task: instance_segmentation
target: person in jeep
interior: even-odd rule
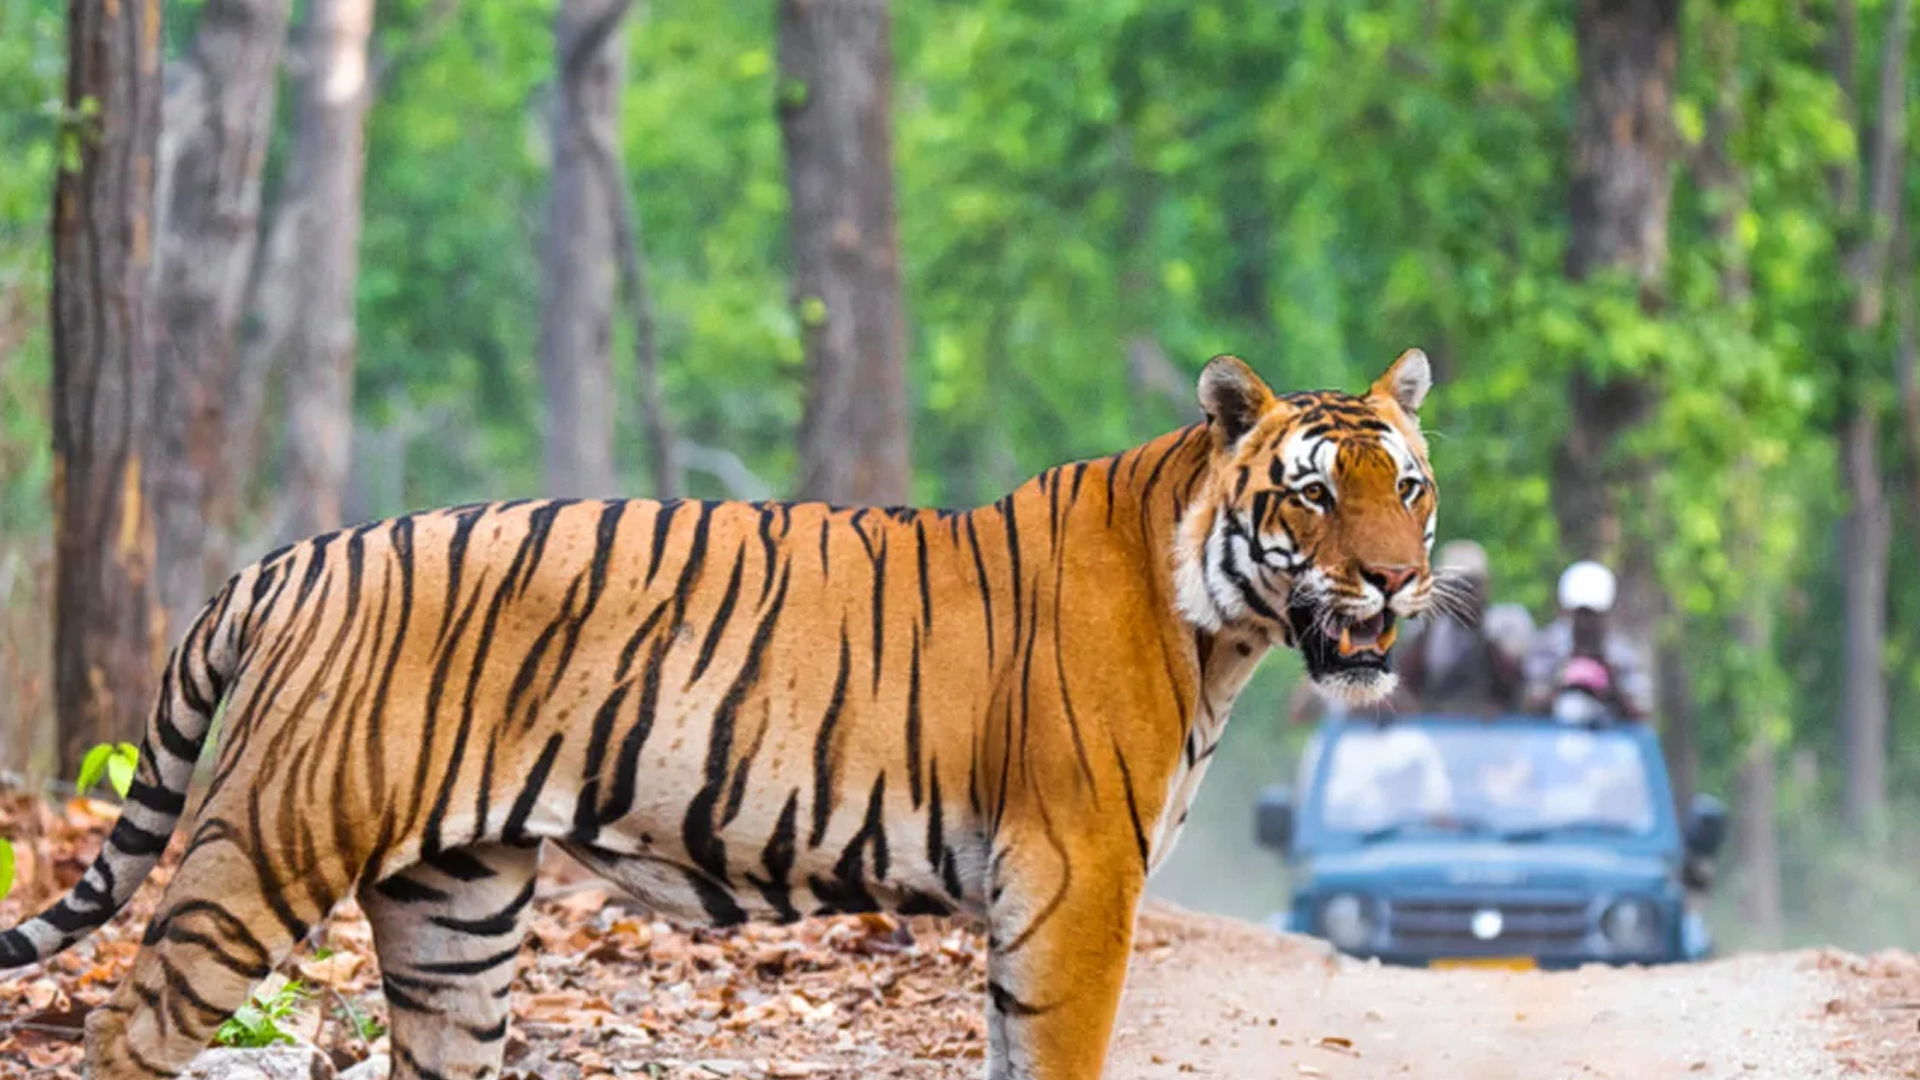
[[[1290,711],[1296,723],[1312,722],[1329,715],[1383,719],[1413,711],[1448,714],[1493,716],[1515,712],[1519,704],[1522,659],[1535,632],[1532,620],[1523,607],[1513,604],[1490,604],[1489,558],[1481,545],[1470,540],[1454,540],[1441,547],[1433,563],[1438,572],[1456,582],[1448,615],[1434,614],[1409,622],[1395,651],[1395,669],[1401,678],[1398,688],[1390,700],[1362,709],[1327,702],[1304,686],[1296,689]]]
[[[1428,617],[1411,626],[1402,644],[1398,667],[1406,703],[1427,712],[1492,716],[1512,712],[1519,703],[1522,658],[1534,628],[1524,608],[1510,604],[1489,605],[1490,581],[1489,559],[1483,547],[1470,540],[1456,540],[1442,546],[1434,563],[1440,573],[1460,583],[1456,618]]]
[[[1651,668],[1643,649],[1610,620],[1618,586],[1613,573],[1602,564],[1584,559],[1567,567],[1557,584],[1561,615],[1538,634],[1524,661],[1526,705],[1530,712],[1577,720],[1607,713],[1623,719],[1644,719],[1652,715],[1654,705]]]

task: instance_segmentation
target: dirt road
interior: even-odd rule
[[[1555,974],[1391,969],[1331,957],[1312,942],[1278,937],[1242,923],[1182,913],[1178,918],[1150,911],[1141,922],[1145,949],[1136,959],[1110,1077],[1137,1080],[1190,1077],[1469,1080],[1651,1080],[1740,1077],[1756,1080],[1822,1080],[1833,1077],[1920,1075],[1900,1068],[1895,1054],[1860,1056],[1864,1034],[1846,1000],[1859,979],[1839,962],[1811,953],[1732,958],[1704,965],[1637,970],[1592,969]],[[1880,1011],[1862,995],[1858,1016]]]
[[[1144,915],[1107,1080],[1299,1080],[1304,1076],[1336,1080],[1647,1080],[1920,1079],[1920,962],[1908,953],[1866,958],[1811,952],[1731,958],[1706,964],[1648,969],[1594,969],[1552,974],[1392,969],[1336,956],[1312,939],[1277,935],[1255,925],[1154,905]],[[939,969],[914,968],[925,980],[911,996],[853,1012],[832,1038],[808,1036],[790,1023],[742,1027],[724,1052],[676,1046],[673,1037],[644,1049],[602,1045],[604,1060],[652,1060],[660,1075],[674,1078],[855,1077],[895,1080],[975,1080],[980,1074],[979,961]],[[536,1038],[517,1075],[544,1078],[591,1075],[570,1070],[579,1057]],[[911,966],[934,945],[924,939],[888,964]],[[854,981],[890,982],[884,965],[861,968]]]

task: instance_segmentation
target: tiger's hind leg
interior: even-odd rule
[[[177,1075],[208,1043],[221,1024],[292,949],[310,927],[326,915],[348,891],[346,869],[310,866],[297,874],[264,852],[248,828],[214,809],[201,815],[206,819],[169,884],[132,969],[107,1003],[94,1011],[87,1020],[88,1059],[93,1080],[149,1080]]]
[[[538,847],[486,844],[446,851],[361,889],[360,902],[370,918],[390,1014],[394,1080],[485,1080],[501,1072],[509,1012],[509,992],[533,894],[539,854]]]

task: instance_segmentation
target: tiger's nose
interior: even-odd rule
[[[1366,576],[1374,581],[1386,596],[1390,597],[1399,592],[1411,583],[1417,574],[1417,568],[1405,566],[1383,567],[1367,567]]]

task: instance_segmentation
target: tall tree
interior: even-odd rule
[[[1668,227],[1675,139],[1672,105],[1678,55],[1678,0],[1581,0],[1574,20],[1579,66],[1569,205],[1571,225],[1565,272],[1577,283],[1604,275],[1624,275],[1638,286],[1643,308],[1659,308],[1668,253]],[[1623,497],[1647,483],[1646,462],[1629,460],[1618,445],[1621,436],[1648,417],[1657,399],[1657,386],[1646,376],[1600,375],[1584,363],[1571,376],[1569,426],[1556,456],[1553,495],[1564,547],[1574,557],[1603,559],[1615,565],[1621,582],[1617,619],[1640,643],[1656,641],[1661,605],[1646,528],[1628,529],[1623,516]],[[1678,788],[1690,791],[1693,751],[1685,714],[1666,717]],[[1661,704],[1671,707],[1675,694],[1662,693]]]
[[[356,340],[355,304],[365,155],[365,118],[372,96],[367,50],[374,16],[374,0],[311,0],[307,8],[286,185],[279,197],[268,232],[262,269],[254,285],[260,328],[244,366],[252,372],[273,368],[284,372],[288,412],[286,456],[279,533],[289,539],[339,527],[351,463],[353,383]]]
[[[1842,480],[1850,502],[1842,530],[1845,613],[1843,695],[1846,819],[1854,832],[1875,837],[1885,825],[1888,707],[1886,670],[1887,590],[1892,523],[1880,453],[1881,429],[1873,389],[1887,374],[1873,359],[1883,340],[1890,245],[1899,215],[1905,165],[1905,67],[1911,35],[1911,0],[1892,0],[1887,6],[1872,123],[1859,140],[1862,161],[1835,172],[1835,201],[1856,219],[1853,242],[1841,255],[1850,290],[1849,339],[1843,349],[1840,432]],[[1853,90],[1857,60],[1857,12],[1853,0],[1839,0],[1830,54],[1847,113],[1858,117]]]
[[[92,742],[136,738],[153,692],[158,664],[152,573],[154,530],[143,467],[151,431],[155,362],[154,322],[150,291],[153,188],[161,103],[161,5],[72,0],[68,10],[68,63],[59,170],[54,190],[52,295],[54,488],[56,553],[54,676],[61,770],[69,774]]]
[[[1579,72],[1569,207],[1572,227],[1566,261],[1567,275],[1579,282],[1605,271],[1624,272],[1638,282],[1645,306],[1657,305],[1666,263],[1673,146],[1672,97],[1677,61],[1678,0],[1581,0],[1576,20]],[[1620,558],[1624,545],[1620,498],[1624,469],[1615,459],[1615,440],[1651,411],[1655,387],[1645,378],[1598,376],[1582,366],[1572,377],[1570,426],[1556,460],[1555,506],[1566,547],[1581,556]],[[1646,595],[1629,595],[1630,604],[1648,605]]]
[[[573,123],[569,151],[581,154],[597,183],[599,198],[608,212],[611,245],[619,271],[621,292],[633,325],[634,366],[638,383],[641,427],[648,450],[652,496],[664,499],[678,496],[684,487],[682,460],[692,448],[677,441],[659,377],[660,359],[638,210],[628,187],[617,141],[617,124]],[[575,118],[591,114],[592,70],[623,23],[633,0],[613,0],[557,35],[562,91]],[[624,46],[618,46],[621,65],[624,71]],[[614,96],[623,88],[616,76]]]
[[[615,275],[614,232],[611,228],[613,195],[599,177],[594,150],[604,148],[619,174],[618,108],[626,68],[622,38],[617,32],[603,33],[571,64],[583,37],[612,5],[608,0],[562,0],[554,24],[558,77],[550,121],[552,161],[543,250],[540,362],[547,403],[545,477],[548,494],[603,497],[615,494],[615,403],[612,358]]]
[[[777,93],[788,174],[794,299],[805,345],[809,390],[800,432],[800,496],[852,503],[904,503],[910,492],[905,323],[891,147],[891,19],[887,0],[780,0],[778,45],[780,82]]]
[[[168,616],[168,637],[179,634],[204,599],[208,583],[228,571],[238,504],[228,467],[231,432],[227,405],[240,374],[236,360],[238,328],[256,253],[263,167],[272,133],[279,63],[288,22],[288,0],[209,0],[200,10],[194,40],[186,57],[169,67],[161,146],[156,303],[161,327],[152,482],[157,531],[157,590]]]

